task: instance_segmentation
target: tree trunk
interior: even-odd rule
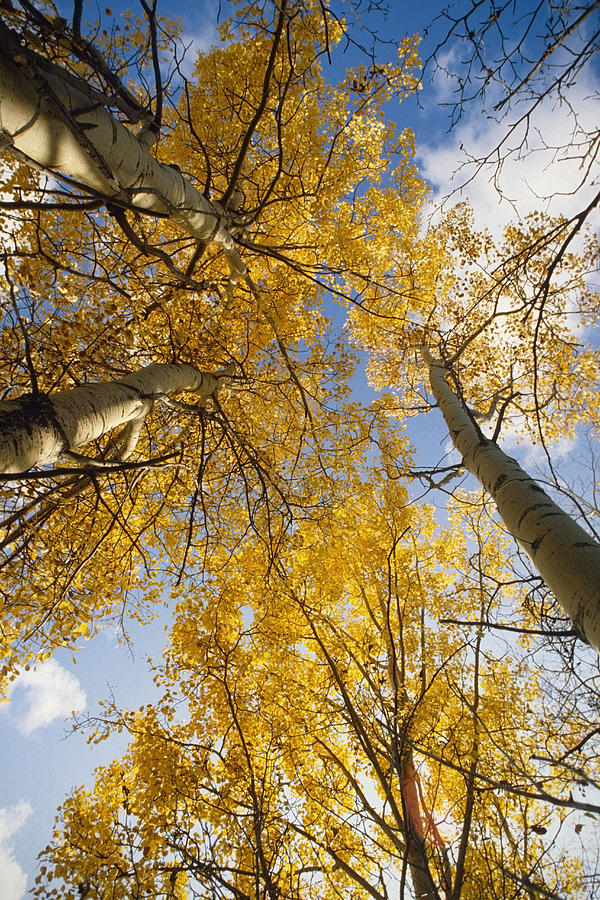
[[[429,369],[431,389],[448,428],[454,445],[463,458],[463,464],[478,480],[493,499],[508,530],[531,560],[582,638],[600,653],[600,546],[572,518],[556,505],[537,483],[510,457],[492,441],[485,438],[448,384],[443,363],[433,358],[427,348],[421,348],[422,356]]]
[[[441,900],[440,894],[433,882],[427,857],[427,853],[424,845],[424,841],[419,841],[417,846],[415,839],[411,838],[407,855],[412,887],[414,894],[416,900]]]
[[[29,396],[0,402],[0,472],[18,474],[30,468],[52,462],[62,454],[97,439],[115,427],[127,425],[123,437],[123,446],[118,458],[124,459],[133,449],[145,418],[152,409],[156,400],[179,391],[190,391],[205,397],[211,396],[221,384],[227,383],[231,370],[227,369],[214,374],[204,373],[187,364],[153,364],[114,382],[83,385],[49,395]]]
[[[140,140],[86,93],[84,82],[79,90],[73,83],[75,77],[62,78],[59,65],[44,66],[43,61],[20,46],[14,34],[0,22],[0,148],[11,150],[44,170],[63,176],[109,200],[153,214],[164,215],[202,242],[216,241],[222,246],[230,268],[231,278],[234,282],[246,276],[246,268],[226,227],[224,212],[195,189],[174,167],[157,162],[149,152],[147,142]]]

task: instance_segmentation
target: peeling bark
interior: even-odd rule
[[[49,395],[29,396],[0,402],[0,472],[4,474],[21,473],[32,467],[53,462],[64,453],[99,438],[112,429],[125,425],[120,459],[126,458],[133,450],[145,419],[158,399],[179,391],[189,391],[208,398],[223,384],[227,383],[232,372],[230,368],[213,374],[201,372],[192,366],[183,364],[154,364],[113,382],[83,385]]]
[[[494,501],[507,529],[531,560],[582,638],[600,653],[600,546],[569,515],[565,513],[525,471],[495,443],[484,437],[448,384],[443,362],[433,358],[427,348],[421,348],[422,357],[428,367],[431,389],[448,428],[454,445],[463,458],[463,464],[478,480]]]

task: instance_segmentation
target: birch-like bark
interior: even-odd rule
[[[78,90],[73,76],[61,77],[60,66],[43,66],[39,58],[21,47],[12,32],[0,22],[0,149],[11,150],[45,170],[68,178],[108,200],[137,208],[151,214],[164,215],[200,241],[207,243],[214,241],[221,245],[229,265],[231,279],[234,283],[246,277],[246,268],[226,227],[226,218],[222,209],[208,200],[185,179],[176,168],[157,162],[149,152],[147,142],[136,137],[85,91],[84,83]]]
[[[212,374],[202,372],[192,366],[184,364],[153,364],[114,382],[88,384],[48,395],[30,396],[0,402],[0,474],[18,474],[32,467],[53,462],[63,454],[98,438],[114,428],[125,426],[119,459],[125,459],[133,450],[145,418],[160,398],[181,391],[193,392],[203,397],[210,397],[219,387],[228,382],[231,368]]]
[[[485,439],[447,382],[443,362],[432,357],[427,348],[421,348],[422,358],[428,367],[431,389],[448,428],[454,445],[463,458],[463,464],[478,480],[494,501],[507,529],[531,560],[582,638],[600,653],[600,546],[567,514],[560,508],[526,472],[493,441]]]

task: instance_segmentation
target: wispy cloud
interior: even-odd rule
[[[212,46],[220,44],[220,37],[216,27],[219,15],[219,5],[213,0],[207,0],[198,11],[187,10],[184,22],[185,28],[181,36],[181,42],[186,49],[185,56],[179,67],[182,74],[187,78],[192,78],[196,61],[199,54],[205,54]]]
[[[185,55],[179,67],[181,72],[186,78],[191,79],[193,75],[196,62],[199,55],[205,53],[214,45],[218,44],[219,40],[218,34],[212,25],[207,25],[206,28],[192,32],[185,31],[182,36],[182,42],[185,48]]]
[[[542,103],[532,115],[526,135],[524,125],[512,135],[500,151],[503,161],[498,167],[494,158],[476,175],[476,163],[471,161],[487,157],[505,136],[509,123],[517,119],[519,108],[501,123],[485,116],[476,104],[466,105],[462,118],[440,147],[421,143],[418,154],[421,172],[434,188],[434,198],[438,203],[451,192],[468,182],[463,191],[454,195],[455,200],[467,197],[474,210],[477,223],[494,230],[535,210],[542,210],[551,214],[573,214],[595,193],[600,170],[596,163],[593,171],[587,173],[581,156],[585,134],[595,134],[600,116],[600,80],[591,73],[585,78],[581,75],[577,84],[570,88],[567,101]],[[591,186],[574,197],[574,193],[585,174]],[[446,100],[444,93],[446,78],[437,87],[438,99]]]
[[[66,670],[56,660],[51,659],[27,671],[23,671],[15,681],[11,691],[11,697],[16,704],[15,715],[17,728],[24,736],[28,736],[37,729],[47,726],[59,719],[65,719],[71,712],[81,710],[86,705],[86,695],[75,675]]]
[[[3,900],[20,900],[25,896],[27,876],[14,856],[14,838],[33,811],[30,805],[27,801],[20,801],[11,807],[0,808],[0,882]]]
[[[457,125],[438,143],[417,143],[419,167],[422,175],[433,187],[432,208],[434,221],[443,209],[461,200],[467,200],[473,210],[476,228],[487,228],[497,240],[508,224],[523,219],[532,212],[571,216],[584,209],[597,192],[600,181],[600,165],[591,152],[587,161],[583,158],[588,137],[597,134],[597,124],[600,119],[600,77],[591,71],[579,75],[577,83],[570,85],[565,99],[548,99],[537,107],[527,123],[522,124],[503,144],[511,122],[516,122],[524,107],[518,103],[502,121],[488,118],[476,102],[466,104]],[[527,443],[518,429],[519,421],[506,421],[500,438],[508,451],[515,450],[526,466],[540,463],[546,458],[542,447]],[[564,296],[572,337],[580,340],[587,335],[578,312],[579,298],[573,294]],[[456,99],[456,82],[442,75],[433,86],[433,94],[439,103],[452,104]],[[500,326],[487,331],[487,340],[509,353],[516,335]],[[573,441],[563,438],[552,444],[555,457],[567,457],[573,450]],[[448,57],[445,61],[450,72],[456,69],[457,59]],[[600,218],[597,211],[587,221],[592,227],[597,226]],[[574,252],[582,248],[578,237],[570,246]],[[554,284],[560,284],[561,270],[554,273]],[[488,158],[490,163],[478,167],[477,161]],[[488,98],[491,107],[501,94]],[[591,272],[589,281],[597,281],[597,273]],[[498,157],[492,152],[499,146]]]
[[[517,423],[508,423],[502,428],[501,436],[503,449],[509,453],[514,452],[520,462],[526,469],[544,465],[546,461],[546,452],[540,442],[534,444],[524,438],[522,432],[518,430]],[[577,448],[577,437],[562,435],[552,442],[552,458],[554,463],[569,459]]]

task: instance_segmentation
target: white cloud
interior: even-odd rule
[[[198,55],[207,53],[212,47],[220,45],[220,37],[216,26],[219,19],[219,5],[211,0],[207,0],[198,8],[186,10],[186,15],[184,21],[184,30],[181,36],[181,41],[186,50],[184,58],[180,63],[179,68],[183,75],[189,79],[193,77],[194,68]]]
[[[596,136],[600,119],[600,77],[591,70],[578,76],[578,83],[570,85],[562,102],[553,99],[540,104],[529,120],[527,135],[524,124],[503,144],[500,166],[490,153],[506,136],[510,123],[517,121],[522,109],[519,103],[499,122],[487,117],[476,103],[466,104],[461,119],[440,144],[417,144],[420,172],[433,187],[433,219],[453,203],[466,199],[473,210],[476,228],[487,228],[494,238],[498,238],[507,224],[521,219],[536,210],[554,215],[572,216],[585,208],[597,192],[600,181],[600,162],[589,162],[589,170],[584,167],[581,155],[585,148],[586,135]],[[502,431],[501,440],[504,449],[516,451],[527,467],[541,462],[546,458],[542,447],[531,445],[524,455],[521,436],[507,421]],[[586,333],[578,312],[578,299],[574,295],[564,299],[570,329],[574,340],[584,340]],[[438,101],[447,104],[456,99],[456,82],[442,74],[433,85]],[[508,351],[517,338],[501,325],[487,330],[488,341]],[[552,445],[555,457],[567,457],[574,448],[570,439],[562,438]],[[597,209],[588,219],[590,227],[598,227],[600,219]],[[459,60],[449,57],[445,60],[449,71],[456,70]],[[479,168],[473,160],[489,158],[490,164]],[[576,252],[582,245],[577,237],[570,247]],[[502,95],[488,98],[490,108]],[[598,279],[593,271],[589,277],[591,286]],[[563,277],[559,271],[554,274],[555,285]]]
[[[434,200],[438,203],[452,191],[466,185],[453,199],[468,198],[474,210],[477,224],[486,226],[493,232],[518,216],[522,217],[535,210],[542,210],[554,214],[574,214],[596,193],[600,169],[597,162],[587,174],[578,155],[582,149],[576,145],[588,134],[595,134],[600,116],[600,80],[590,73],[587,77],[580,76],[577,84],[569,88],[568,103],[543,103],[531,117],[526,144],[520,145],[525,138],[524,126],[508,140],[502,152],[505,158],[499,170],[493,161],[476,175],[476,164],[468,160],[485,158],[506,134],[509,123],[517,119],[519,107],[500,123],[490,119],[475,105],[465,107],[462,118],[446,138],[442,146],[421,145],[418,155],[421,173],[434,187]],[[571,194],[585,175],[590,186],[575,197]],[[442,79],[438,87],[438,95],[448,87],[448,79]],[[472,175],[474,180],[465,184]]]
[[[0,808],[0,879],[3,900],[20,900],[25,896],[27,876],[14,856],[14,837],[33,811],[30,805],[27,801],[20,801],[11,807]]]
[[[522,466],[526,469],[545,464],[547,457],[543,446],[539,443],[531,443],[517,428],[517,423],[504,425],[500,435],[500,443],[503,450],[509,454],[513,453]],[[562,435],[552,441],[551,448],[552,460],[556,463],[572,456],[577,444],[577,437]]]
[[[23,671],[15,681],[11,691],[11,697],[16,692],[24,691],[26,708],[22,715],[18,717],[17,727],[22,734],[27,736],[37,729],[49,725],[57,719],[65,719],[71,712],[80,710],[86,705],[86,695],[77,678],[52,658],[28,671]]]
[[[191,78],[193,75],[194,68],[198,55],[207,53],[213,45],[219,45],[220,39],[218,33],[211,23],[204,28],[194,32],[184,32],[182,36],[182,41],[186,49],[185,55],[180,67],[180,69],[186,77]]]

